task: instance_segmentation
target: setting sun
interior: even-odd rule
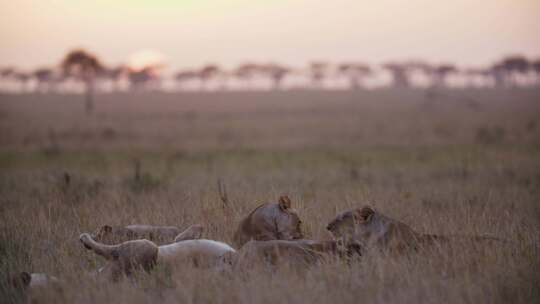
[[[165,56],[160,52],[156,50],[146,49],[148,50],[141,50],[136,52],[132,54],[128,57],[127,66],[134,71],[141,70],[145,68],[159,68],[165,66]]]

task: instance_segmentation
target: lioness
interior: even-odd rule
[[[261,241],[251,240],[235,253],[224,255],[223,263],[231,265],[235,269],[250,269],[257,266],[288,266],[298,270],[302,269],[315,264],[328,257],[337,257],[339,258],[348,257],[357,252],[355,246],[344,247],[342,243],[334,240],[328,241],[319,241],[301,239],[297,240],[277,240]]]
[[[267,240],[290,240],[303,238],[301,226],[302,222],[297,213],[291,206],[291,200],[286,196],[281,196],[277,203],[266,203],[261,205],[252,211],[246,218],[242,220],[237,231],[235,232],[233,242],[238,249],[247,242],[253,239],[262,241]]]
[[[429,234],[425,234],[417,232],[407,225],[399,221],[388,217],[374,210],[370,207],[365,207],[357,209],[349,210],[337,215],[326,227],[334,237],[343,239],[347,242],[355,241],[364,248],[376,248],[384,250],[399,253],[409,249],[413,249],[426,248],[425,245],[440,244],[447,244],[451,237],[457,237],[463,240],[477,241],[486,240],[493,240],[500,241],[496,238],[487,236],[444,236]]]
[[[376,212],[371,207],[364,207],[343,212],[337,215],[336,218],[329,223],[326,228],[331,232],[334,237],[343,239],[348,242],[353,240],[360,243],[364,247],[369,248],[374,246],[383,249],[397,250],[401,251],[411,246],[415,247],[424,236],[414,231],[404,223],[394,220]]]
[[[124,241],[142,239],[147,239],[159,244],[168,244],[174,242],[175,238],[181,233],[180,229],[174,226],[156,226],[135,224],[137,225],[119,226],[102,225],[92,236],[95,241],[106,243],[116,243]]]

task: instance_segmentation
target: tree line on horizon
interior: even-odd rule
[[[325,80],[338,78],[348,83],[348,88],[353,90],[364,89],[367,81],[381,71],[385,71],[390,77],[388,86],[403,88],[414,87],[413,75],[421,75],[426,81],[426,87],[441,88],[450,86],[449,79],[457,74],[472,81],[466,86],[474,86],[472,80],[481,79],[492,87],[517,87],[523,85],[540,85],[540,58],[532,60],[519,54],[505,57],[485,68],[460,68],[453,63],[433,64],[422,61],[389,62],[376,66],[361,62],[349,62],[333,63],[326,61],[314,61],[300,69],[277,63],[264,63],[246,62],[229,71],[216,64],[207,64],[198,68],[178,70],[170,79],[181,91],[185,83],[198,82],[198,90],[208,90],[207,84],[211,81],[219,82],[218,90],[227,90],[227,80],[234,79],[245,84],[244,88],[248,89],[252,88],[250,84],[255,79],[265,79],[269,84],[268,89],[279,90],[284,89],[284,83],[288,77],[299,76],[306,78],[304,89],[325,89]],[[111,84],[109,91],[134,90],[138,91],[161,90],[161,83],[166,79],[161,74],[162,66],[157,64],[141,67],[136,69],[127,65],[107,66],[98,56],[84,49],[76,49],[68,52],[57,66],[44,67],[28,72],[12,67],[0,68],[0,80],[18,83],[20,91],[55,92],[60,84],[71,82],[82,85],[86,98],[86,112],[92,112],[93,104],[92,99],[98,83],[105,81]],[[35,83],[32,89],[28,90],[30,81]]]

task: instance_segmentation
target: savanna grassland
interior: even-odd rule
[[[0,95],[0,263],[2,302],[13,302],[22,298],[7,285],[7,275],[22,271],[51,273],[61,279],[61,287],[39,295],[39,300],[46,303],[529,303],[540,301],[540,89],[444,90],[387,90],[362,92],[302,91],[286,92],[156,93],[105,94],[96,96],[96,113],[85,116],[81,95]],[[275,201],[280,194],[288,195],[301,216],[308,239],[329,239],[325,226],[339,211],[368,204],[422,232],[442,234],[481,235],[495,236],[505,241],[458,245],[457,250],[397,257],[371,253],[349,264],[333,260],[299,274],[283,271],[271,273],[258,269],[245,273],[231,274],[187,268],[173,273],[163,271],[114,284],[92,277],[92,273],[105,261],[82,247],[77,237],[104,224],[116,225],[139,224],[174,225],[185,228],[198,222],[206,227],[206,238],[229,242],[241,218],[262,202]],[[218,190],[218,181],[225,186],[229,203],[223,204]]]

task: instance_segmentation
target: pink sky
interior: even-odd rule
[[[197,66],[209,62],[216,62],[228,67],[245,60],[260,61],[277,61],[301,66],[308,61],[321,59],[333,61],[354,60],[378,63],[393,59],[426,59],[433,62],[452,62],[477,65],[487,64],[503,55],[521,53],[531,57],[540,57],[540,0],[460,0],[448,1],[426,0],[386,0],[372,1],[350,0],[273,0],[153,0],[54,0],[0,0],[0,36],[2,40],[0,51],[0,66],[13,65],[30,68],[57,63],[65,52],[74,47],[84,47],[96,53],[107,63],[121,63],[141,49],[154,49],[163,54],[169,66],[173,68]]]

